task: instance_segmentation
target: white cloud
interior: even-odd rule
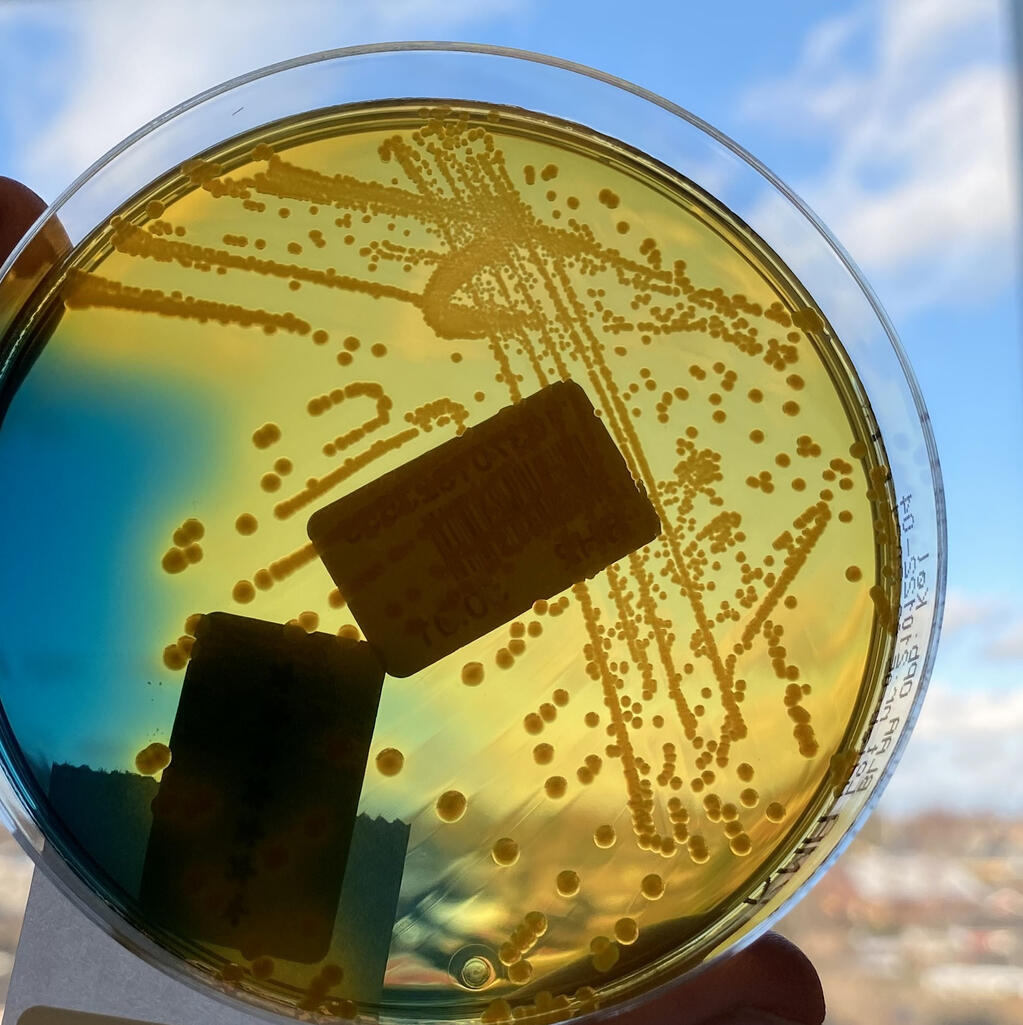
[[[791,183],[823,219],[892,304],[904,309],[928,303],[964,305],[998,292],[1012,276],[1018,216],[1013,97],[1017,86],[1011,67],[994,42],[1004,13],[996,0],[969,0],[955,5],[944,0],[886,0],[820,24],[808,35],[799,63],[788,76],[759,85],[745,100],[744,114],[807,143],[823,143],[828,153],[822,168],[814,177]]]
[[[65,49],[59,74],[66,88],[54,98],[52,117],[35,127],[34,137],[23,138],[12,171],[50,199],[82,171],[124,137],[174,105],[222,81],[270,63],[329,48],[396,38],[440,37],[522,6],[522,0],[492,0],[484,5],[471,0],[376,0],[369,4],[339,3],[335,0],[291,0],[284,15],[277,3],[187,2],[177,0],[113,0],[103,3],[17,5],[0,16],[5,49],[19,46],[28,33],[58,34]]]
[[[985,653],[989,658],[1000,659],[1023,660],[1023,618],[996,636],[986,648]]]
[[[941,681],[936,681],[926,696],[920,717],[914,730],[914,740],[958,739],[980,745],[979,755],[983,755],[983,738],[1006,734],[1023,736],[1023,689],[1007,691],[972,689],[966,692]],[[1023,765],[1023,744],[1020,744],[1020,758]]]
[[[968,30],[978,23],[996,19],[1003,13],[998,0],[914,0],[888,4],[882,14],[885,23],[884,44],[887,60],[891,63],[904,63],[933,53],[949,40],[954,40],[961,31]]]
[[[1003,617],[1006,608],[1005,603],[998,599],[988,596],[979,596],[952,589],[946,592],[942,625],[942,636],[946,637],[970,627],[989,624],[993,619]]]
[[[942,642],[953,642],[960,655],[966,654],[974,667],[986,663],[985,672],[998,668],[993,663],[1023,660],[1023,614],[1017,601],[994,595],[979,595],[953,589],[946,594],[942,627]]]
[[[926,810],[1005,812],[1017,814],[1023,811],[1023,742],[1023,688],[1005,691],[957,688],[937,680],[931,686],[904,757],[882,799],[880,809],[887,813],[908,814]]]

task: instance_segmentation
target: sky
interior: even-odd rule
[[[1023,507],[1023,367],[1020,317],[1019,138],[1009,9],[997,0],[867,0],[857,3],[685,4],[662,0],[628,5],[592,0],[384,0],[362,5],[316,0],[290,0],[289,5],[227,2],[6,2],[0,8],[0,173],[26,181],[49,201],[121,138],[174,104],[241,72],[317,49],[393,39],[460,39],[538,50],[600,68],[657,92],[707,120],[756,155],[815,210],[860,266],[895,323],[928,404],[942,464],[949,519],[949,588],[944,638],[921,720],[881,807],[895,813],[923,806],[1023,811],[1023,788],[1003,785],[1023,776],[1023,591],[1018,586],[1023,557],[1018,511]]]

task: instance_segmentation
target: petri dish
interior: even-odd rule
[[[939,630],[945,571],[943,493],[926,410],[890,323],[851,261],[809,210],[749,154],[680,107],[594,70],[529,53],[457,44],[405,44],[321,53],[243,76],[166,114],[97,163],[46,213],[0,277],[3,530],[9,544],[0,598],[3,807],[23,846],[89,916],[151,963],[255,1013],[393,1022],[558,1020],[618,1009],[751,941],[803,894],[852,838],[896,765],[923,696]],[[70,242],[45,257],[59,223]]]

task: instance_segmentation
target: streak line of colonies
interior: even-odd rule
[[[637,838],[654,834],[653,823],[645,804],[641,780],[636,766],[634,750],[631,741],[629,728],[622,716],[617,692],[617,682],[607,663],[601,635],[598,631],[594,608],[586,583],[578,583],[573,588],[573,592],[579,602],[589,637],[594,661],[598,668],[605,702],[619,749],[620,760],[629,798],[627,802]]]
[[[440,205],[453,201],[437,198],[437,205],[434,221],[452,252],[444,257],[443,264],[439,261],[427,288],[431,294],[444,284],[445,279],[451,277],[452,271],[449,265],[459,254],[447,214],[447,207]],[[498,364],[502,379],[508,389],[510,399],[514,403],[521,399],[521,392],[501,340],[492,328],[492,322],[489,317],[480,333],[487,334],[491,350]],[[392,140],[393,153],[408,177],[424,192],[430,192],[430,187],[416,166],[411,150],[399,140]],[[424,315],[428,323],[436,326],[443,323],[445,309],[443,301],[424,301]],[[482,320],[476,311],[470,311],[471,320]],[[477,268],[473,265],[467,280],[471,279]],[[473,289],[474,296],[478,297]]]
[[[243,255],[225,250],[157,237],[122,222],[115,231],[114,244],[118,251],[133,256],[165,262],[175,261],[185,268],[199,266],[220,267],[281,278],[370,295],[375,298],[393,298],[421,307],[424,298],[417,293],[386,284],[334,273],[331,269],[323,271],[297,264]]]
[[[101,308],[118,309],[198,321],[204,323],[211,321],[223,324],[237,324],[243,327],[257,326],[271,332],[278,329],[303,336],[310,332],[310,324],[291,313],[277,314],[258,309],[201,299],[191,296],[170,295],[158,289],[142,289],[103,278],[96,274],[73,271],[70,275],[65,300],[70,309]]]
[[[376,441],[366,450],[358,455],[345,459],[343,463],[335,469],[288,498],[274,505],[274,514],[279,519],[286,519],[305,506],[381,456],[404,445],[419,435],[419,428],[412,427],[388,438]]]

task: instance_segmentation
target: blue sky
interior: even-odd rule
[[[287,5],[231,2],[8,2],[0,11],[0,173],[23,179],[49,200],[120,138],[183,98],[251,68],[322,48],[399,38],[453,38],[495,43],[552,53],[612,72],[670,98],[717,126],[760,158],[812,206],[859,263],[895,322],[930,407],[945,476],[950,538],[949,612],[943,646],[922,723],[885,802],[893,810],[923,802],[991,806],[1000,796],[996,781],[1023,775],[1023,753],[1013,741],[1023,730],[1023,593],[1018,586],[1023,563],[1018,511],[1023,507],[1023,373],[1020,347],[1018,142],[1008,12],[997,0],[870,0],[860,3],[695,4],[514,0],[381,0],[361,6],[323,0],[293,0]],[[990,754],[981,765],[974,754],[980,743]]]

